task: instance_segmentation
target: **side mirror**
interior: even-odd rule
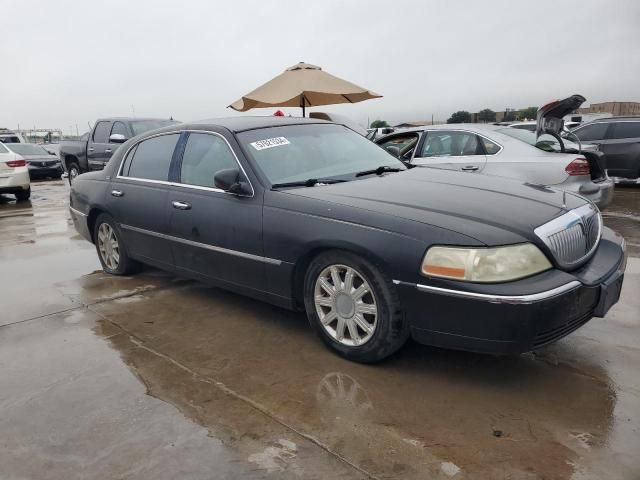
[[[250,193],[250,189],[247,183],[243,179],[242,175],[238,169],[233,168],[231,169],[226,169],[218,171],[214,176],[214,183],[215,187],[229,193],[240,195],[246,195]]]
[[[123,143],[127,140],[125,136],[121,134],[112,134],[109,138],[109,143]]]

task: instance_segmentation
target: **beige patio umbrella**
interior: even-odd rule
[[[234,102],[229,107],[235,110],[244,112],[254,108],[277,107],[301,107],[304,118],[306,107],[347,103],[355,103],[383,96],[325,72],[320,67],[302,62],[288,68],[281,74]]]

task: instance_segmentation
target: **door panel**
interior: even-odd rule
[[[106,162],[110,158],[112,146],[108,142],[108,136],[111,129],[111,122],[107,121],[99,121],[96,125],[90,138],[87,145],[87,159],[89,170],[99,170],[103,169]]]
[[[123,162],[128,167],[121,172],[124,176],[117,176],[112,179],[105,201],[109,210],[115,217],[116,221],[120,224],[126,248],[132,256],[165,269],[174,269],[174,264],[169,237],[169,219],[172,208],[169,203],[169,173],[180,134],[163,134],[148,138],[130,150]]]
[[[262,202],[253,197],[244,197],[227,194],[221,191],[203,190],[185,186],[173,186],[170,191],[169,204],[171,204],[170,235],[182,240],[172,242],[172,251],[177,269],[199,274],[206,277],[248,287],[259,290],[265,290],[265,264],[263,260],[262,221]]]
[[[237,159],[224,138],[214,133],[198,133],[192,132],[187,135],[183,153],[177,163],[178,181],[171,187],[169,202],[171,206],[170,234],[177,239],[171,245],[177,268],[189,273],[196,273],[205,277],[255,289],[262,290],[266,287],[262,235],[262,197],[239,196],[226,193],[215,187],[214,177],[219,170],[240,169]]]
[[[142,182],[119,178],[114,178],[107,193],[106,204],[108,209],[120,225],[126,247],[129,254],[164,269],[173,269],[173,259],[169,240],[161,236],[168,234],[169,216],[171,212],[168,199],[169,194],[168,185],[162,184]]]

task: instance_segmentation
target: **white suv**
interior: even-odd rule
[[[30,186],[30,179],[27,165],[25,159],[21,156],[11,152],[0,142],[0,193],[7,193],[14,194],[18,201],[25,201],[29,199],[31,191]]]

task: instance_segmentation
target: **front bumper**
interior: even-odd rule
[[[63,171],[61,164],[59,162],[54,164],[50,165],[41,166],[36,164],[37,162],[33,162],[28,165],[29,174],[31,178],[49,177],[54,176],[60,176]],[[43,163],[49,163],[47,162],[40,162]]]
[[[413,338],[422,343],[441,347],[496,354],[520,353],[534,350],[568,335],[595,316],[603,317],[618,300],[626,266],[626,257],[623,238],[604,227],[603,236],[597,251],[587,264],[573,272],[553,270],[522,280],[505,284],[484,285],[455,282],[443,282],[439,285],[426,285],[427,279],[419,285],[395,280],[404,312],[410,323]]]

